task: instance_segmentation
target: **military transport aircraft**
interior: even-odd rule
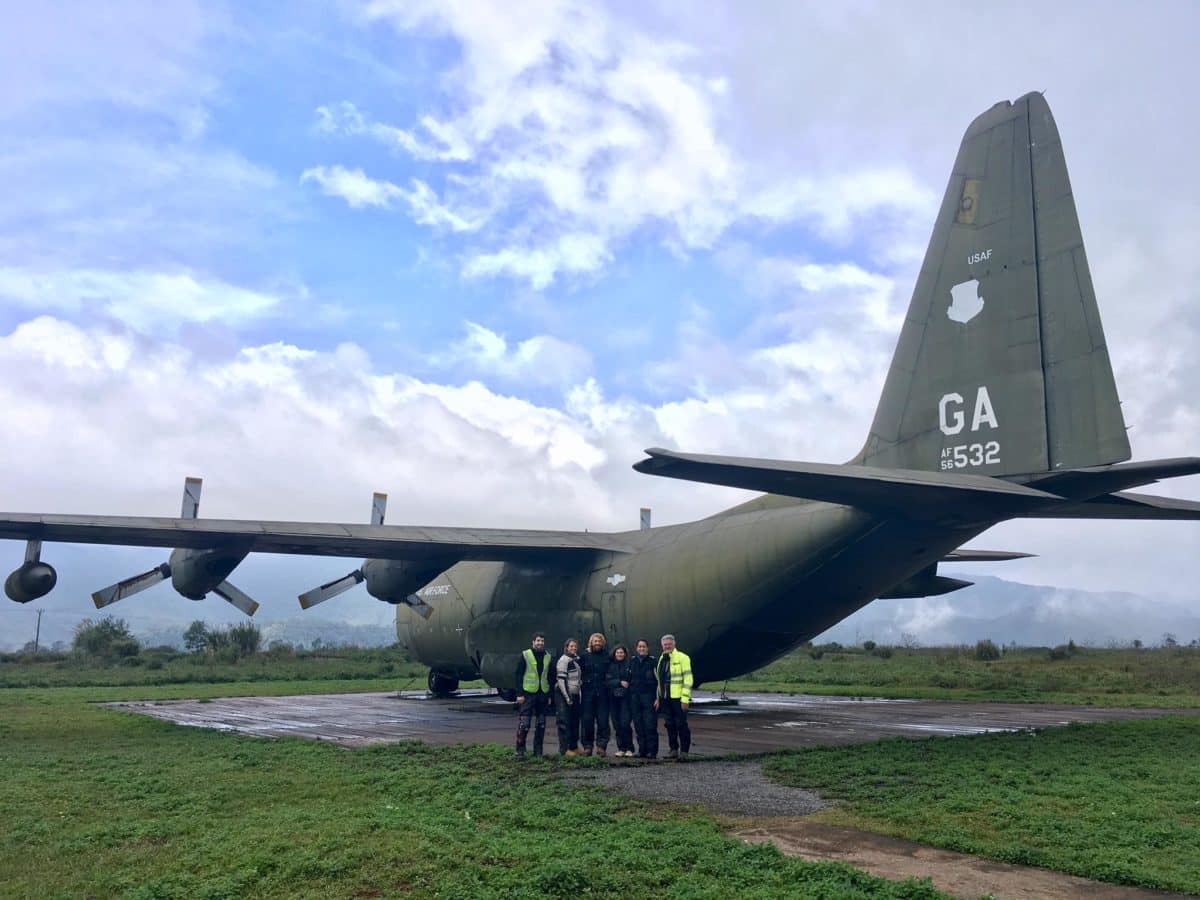
[[[378,497],[370,525],[211,520],[194,517],[194,504],[180,519],[0,513],[0,538],[26,539],[26,561],[6,579],[6,593],[19,603],[37,599],[54,587],[55,571],[40,558],[43,541],[175,547],[170,563],[97,594],[99,604],[170,577],[180,594],[197,599],[212,590],[249,612],[250,601],[225,580],[249,552],[366,557],[360,569],[300,597],[305,608],[363,582],[374,597],[397,605],[397,635],[430,670],[429,686],[436,694],[453,691],[461,678],[477,678],[511,691],[516,655],[534,630],[546,631],[551,645],[598,630],[624,642],[672,631],[691,655],[696,682],[714,682],[758,668],[878,598],[941,595],[969,584],[938,573],[940,563],[1010,559],[1023,554],[955,549],[999,522],[1020,517],[1200,520],[1200,503],[1125,492],[1164,478],[1200,473],[1200,457],[1133,462],[1101,325],[1057,128],[1041,93],[994,105],[971,123],[961,144],[870,432],[860,453],[844,465],[698,455],[653,448],[633,468],[649,474],[764,492],[762,496],[697,522],[618,533],[386,526]]]

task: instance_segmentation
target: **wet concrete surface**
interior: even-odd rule
[[[1056,705],[834,697],[809,695],[739,694],[735,705],[721,703],[717,695],[699,691],[690,710],[694,755],[698,757],[870,742],[883,738],[963,735],[1047,727],[1072,723],[1148,718],[1171,714],[1200,714],[1198,710],[1124,709]],[[110,706],[190,726],[204,727],[264,737],[298,737],[328,741],[348,748],[415,739],[437,745],[492,743],[509,745],[515,730],[515,705],[486,692],[466,692],[447,698],[434,698],[415,692],[362,693],[273,697],[240,697],[206,700],[120,702]],[[547,750],[552,753],[557,744],[552,720],[548,727]]]

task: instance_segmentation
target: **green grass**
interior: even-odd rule
[[[1200,649],[1179,647],[1135,650],[1080,648],[1067,659],[1051,660],[1046,649],[1026,649],[1006,652],[1002,659],[990,662],[975,660],[971,648],[894,648],[892,657],[886,659],[857,650],[827,651],[817,660],[806,650],[793,652],[765,668],[729,683],[729,690],[986,701],[1060,703],[1077,705],[1200,708]]]
[[[882,881],[842,865],[806,863],[726,838],[710,816],[630,801],[592,787],[566,787],[554,774],[558,760],[516,764],[502,747],[432,748],[407,743],[352,752],[301,740],[265,740],[190,728],[100,707],[86,700],[242,693],[291,693],[371,686],[367,680],[311,681],[90,688],[12,689],[0,692],[0,888],[5,897],[343,897],[347,896],[540,897],[570,895],[694,897],[938,897],[927,883]]]
[[[824,815],[827,820],[1009,862],[1040,866],[1116,883],[1200,893],[1200,717],[1169,717],[1160,719],[1069,726],[1036,732],[908,741],[899,739],[847,748],[814,749],[772,757],[765,764],[768,775],[787,784],[813,788],[847,803]]]
[[[424,687],[428,669],[420,664],[411,662],[397,649],[338,648],[295,652],[264,652],[234,661],[207,654],[191,654],[165,649],[146,650],[128,660],[108,662],[72,654],[42,654],[36,657],[23,654],[0,654],[0,688],[24,687],[153,685],[304,680],[390,680],[390,686]]]

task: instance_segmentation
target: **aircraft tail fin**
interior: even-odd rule
[[[963,137],[866,445],[853,462],[872,467],[962,472],[992,476],[1036,473],[1104,465],[1129,459],[1130,449],[1100,320],[1059,135],[1044,96],[1033,92],[1014,102],[1000,102],[974,120]]]

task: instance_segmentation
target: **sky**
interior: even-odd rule
[[[852,458],[864,440],[953,158],[965,126],[992,103],[1043,90],[1058,120],[1135,459],[1200,453],[1200,253],[1200,191],[1193,165],[1200,134],[1200,11],[1192,2],[1015,4],[765,3],[760,4],[395,2],[157,3],[44,3],[9,16],[0,43],[0,506],[11,511],[175,515],[185,475],[204,477],[203,516],[365,522],[373,490],[390,494],[389,523],[617,530],[636,527],[641,505],[662,525],[706,515],[746,498],[743,492],[641,476],[630,469],[644,447],[831,462]],[[1007,578],[1072,588],[1191,598],[1200,575],[1200,524],[1035,522],[1000,525],[974,543],[1039,554],[992,571]],[[53,547],[62,587],[38,605],[62,615],[86,613],[88,591],[160,563],[161,550]],[[262,601],[266,615],[291,615],[298,593],[356,564],[259,556],[246,561],[232,580]],[[136,613],[181,600],[162,587],[121,606]],[[1156,492],[1200,499],[1200,477],[1155,486]],[[390,609],[356,598],[345,615],[388,617]],[[0,552],[15,567],[23,547],[6,542]]]

